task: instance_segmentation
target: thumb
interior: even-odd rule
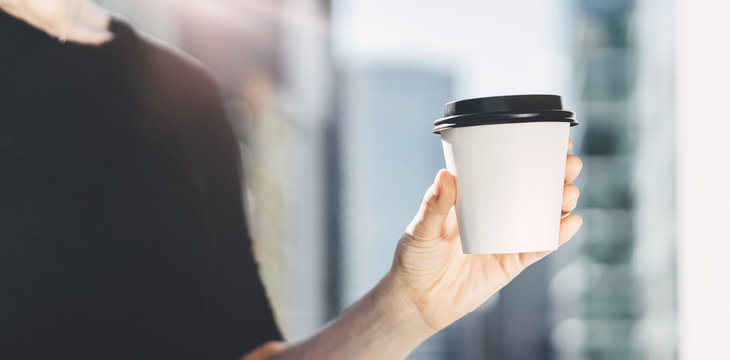
[[[432,240],[443,235],[444,224],[452,207],[455,204],[457,191],[455,177],[449,171],[442,169],[437,174],[433,184],[429,188],[424,196],[419,212],[413,219],[406,232],[410,236],[416,240]]]

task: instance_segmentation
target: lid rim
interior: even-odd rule
[[[498,125],[531,123],[542,122],[562,122],[569,123],[571,128],[580,124],[574,119],[566,119],[568,118],[560,119],[534,118],[526,118],[518,119],[512,118],[514,119],[495,119],[487,121],[478,121],[467,124],[446,123],[442,123],[435,126],[432,132],[434,134],[439,135],[442,131],[451,129],[467,127],[478,126]]]
[[[533,118],[537,118],[541,117],[548,118],[575,119],[575,113],[571,111],[559,109],[544,109],[538,110],[517,112],[511,111],[484,113],[469,113],[446,116],[438,119],[434,122],[434,126],[444,122],[457,120],[464,121],[474,119],[478,120],[485,119],[510,119]]]

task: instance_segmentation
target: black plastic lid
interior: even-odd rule
[[[508,96],[486,97],[462,100],[450,102],[445,105],[444,117],[434,122],[434,134],[439,134],[442,130],[459,127],[496,124],[532,122],[546,122],[550,121],[561,122],[568,122],[573,126],[578,125],[574,113],[563,109],[561,96],[555,95],[512,95]]]

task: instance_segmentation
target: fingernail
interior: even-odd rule
[[[440,175],[440,171],[436,176],[434,180],[434,195],[438,197],[441,191],[441,186]]]
[[[574,214],[577,218],[577,222],[574,223],[572,233],[575,234],[581,229],[583,224],[583,218]]]

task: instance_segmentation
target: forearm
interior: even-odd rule
[[[421,318],[415,305],[404,297],[400,296],[392,279],[387,275],[375,288],[331,322],[320,332],[304,342],[293,345],[273,357],[273,360],[302,359],[403,359],[419,344],[433,333]]]

